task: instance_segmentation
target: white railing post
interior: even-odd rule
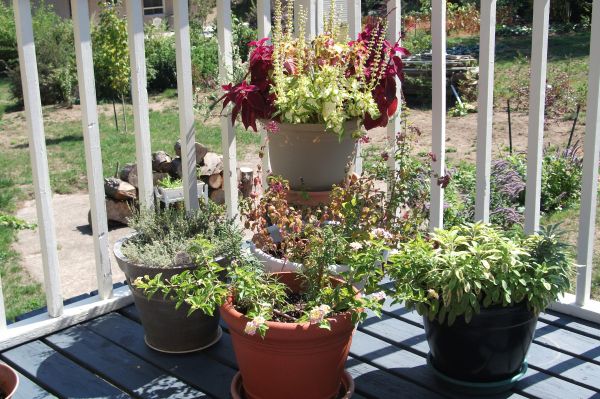
[[[550,0],[534,0],[534,9],[531,60],[531,79],[530,88],[528,142],[526,196],[525,221],[525,230],[527,234],[532,234],[539,230],[541,187],[541,176],[543,152],[543,143],[547,61]]]
[[[13,5],[15,17],[20,69],[31,162],[41,249],[48,314],[52,317],[59,317],[63,311],[63,304],[60,290],[59,263],[58,259],[51,191],[40,94],[39,89],[37,65],[32,24],[30,4],[29,0],[13,0]]]
[[[271,36],[271,0],[257,0],[257,35],[259,40]],[[262,152],[261,167],[261,177],[263,190],[268,187],[267,182],[268,176],[271,170],[269,149],[268,146],[268,136],[266,131],[262,127],[260,132],[261,138],[261,148]]]
[[[151,140],[148,107],[147,83],[145,57],[143,9],[141,1],[126,1],[127,24],[129,49],[130,53],[132,97],[133,112],[136,142],[136,152],[138,179],[139,200],[141,208],[150,208],[154,207],[153,188],[153,177],[151,159]]]
[[[347,13],[348,19],[348,33],[350,40],[356,40],[358,35],[362,31],[361,10],[361,0],[346,0]],[[354,172],[359,175],[361,175],[363,171],[362,144],[357,141],[356,146],[354,164]],[[328,14],[329,10],[324,10],[323,13]]]
[[[4,296],[2,288],[2,282],[0,277],[0,337],[6,331],[7,327],[6,312],[5,307]]]
[[[600,0],[594,0],[593,6],[592,25],[590,49],[588,94],[586,116],[586,133],[584,147],[584,155],[583,176],[581,194],[581,205],[579,227],[577,264],[581,265],[577,279],[576,296],[576,303],[582,307],[590,300],[594,249],[598,180],[598,167],[600,147]]]
[[[496,11],[496,0],[481,0],[479,69],[478,114],[477,159],[476,177],[477,181],[475,216],[475,221],[489,222],[490,186],[490,178],[492,151],[493,117],[494,78]]]
[[[438,177],[445,176],[445,136],[446,114],[446,0],[432,0],[432,7],[431,29],[432,35],[432,151],[434,160],[432,164],[433,174],[431,184],[430,223],[430,229],[443,228],[444,189],[438,184]]]
[[[221,120],[222,144],[224,167],[224,187],[227,212],[228,217],[238,219],[238,197],[237,174],[236,145],[236,141],[235,132],[229,115],[222,115]],[[219,78],[221,83],[225,83],[231,79],[233,70],[232,51],[232,34],[231,5],[230,0],[217,0],[217,20],[219,51]]]
[[[103,299],[111,298],[113,289],[112,274],[109,253],[108,228],[106,211],[102,161],[94,75],[94,70],[90,29],[90,18],[87,0],[71,0],[73,16],[75,50],[76,55],[78,82],[82,116],[82,125],[84,140],[88,186],[90,202],[92,227],[98,289],[99,296]]]
[[[199,208],[196,169],[196,154],[195,145],[196,139],[194,123],[193,96],[192,80],[191,51],[188,10],[188,0],[174,0],[174,27],[176,47],[177,86],[179,115],[179,124],[181,148],[182,177],[183,181],[185,207],[188,212]]]
[[[401,124],[402,120],[402,92],[401,81],[396,76],[396,96],[398,99],[398,109],[396,115],[390,119],[387,129],[387,136],[389,152],[390,155],[387,162],[392,178],[395,178],[395,173],[397,169],[397,163],[394,155],[397,149],[397,135],[401,132],[402,128]],[[402,21],[401,6],[401,0],[387,0],[388,23],[387,40],[393,44],[401,38]]]

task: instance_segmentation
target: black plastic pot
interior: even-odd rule
[[[452,379],[466,382],[479,383],[488,383],[504,381],[509,382],[523,370],[525,359],[534,335],[538,316],[528,309],[525,303],[513,307],[482,309],[480,314],[474,315],[470,323],[466,323],[463,317],[458,317],[453,325],[441,324],[436,320],[431,322],[424,316],[424,322],[427,339],[431,350],[430,359],[433,367],[440,373]]]
[[[204,349],[218,342],[222,334],[219,324],[220,316],[217,307],[212,317],[200,311],[195,311],[188,317],[189,305],[183,303],[179,309],[175,308],[176,301],[165,297],[159,292],[149,299],[142,291],[133,287],[131,283],[138,277],[148,276],[153,277],[160,272],[165,280],[186,270],[193,270],[197,267],[193,264],[167,268],[161,268],[149,267],[132,263],[122,253],[121,249],[123,245],[132,236],[128,236],[116,242],[114,248],[114,252],[118,265],[125,274],[137,308],[145,334],[145,341],[148,346],[158,351],[170,353],[186,353]],[[217,263],[223,265],[226,260],[218,258]]]

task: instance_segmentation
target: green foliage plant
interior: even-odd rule
[[[167,176],[159,181],[157,186],[162,188],[169,189],[173,189],[180,188],[184,185],[181,179],[174,179],[169,176]]]
[[[56,14],[52,6],[41,1],[34,9],[32,13],[32,19],[35,43],[40,93],[42,104],[59,104],[70,105],[74,100],[77,88],[73,28],[70,20],[64,20]],[[12,7],[0,6],[0,34],[7,36],[0,38],[0,53],[3,58],[0,62],[0,69],[5,68],[9,79],[11,94],[22,103],[23,97],[17,49],[16,34],[13,18]],[[12,46],[14,51],[4,48]]]
[[[396,302],[404,301],[407,307],[433,320],[452,325],[457,317],[463,317],[467,323],[483,308],[512,306],[524,302],[532,312],[539,313],[569,288],[574,269],[568,246],[561,241],[561,234],[556,225],[543,228],[539,233],[528,236],[521,234],[510,235],[497,227],[481,223],[459,225],[446,230],[437,230],[428,237],[419,237],[412,241],[402,244],[397,254],[392,255],[387,270],[393,282],[392,296]]]
[[[130,68],[128,43],[127,24],[126,20],[119,15],[117,9],[121,1],[119,0],[111,0],[106,2],[102,1],[99,2],[100,11],[98,17],[98,22],[92,27],[92,39],[94,59],[95,75],[97,79],[96,84],[100,93],[104,93],[104,95],[115,97],[124,97],[129,91]]]

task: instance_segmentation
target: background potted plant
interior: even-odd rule
[[[538,234],[527,236],[517,232],[509,233],[485,224],[479,223],[458,226],[445,230],[438,230],[426,238],[419,238],[401,245],[399,252],[391,257],[387,270],[394,284],[393,296],[396,301],[404,301],[407,308],[417,310],[423,317],[430,350],[430,361],[434,368],[447,380],[466,387],[503,389],[507,388],[526,372],[525,357],[532,341],[538,314],[552,301],[569,288],[573,270],[567,244],[562,244],[556,225],[543,229]]]
[[[237,358],[244,393],[248,398],[281,399],[311,398],[322,399],[334,397],[342,388],[347,391],[352,377],[344,373],[344,366],[348,353],[355,324],[366,317],[364,309],[370,309],[379,314],[384,297],[378,286],[383,274],[382,269],[372,267],[381,257],[381,242],[377,239],[349,243],[336,230],[336,226],[327,226],[311,237],[311,252],[301,269],[295,272],[265,273],[259,262],[251,254],[245,254],[232,263],[228,271],[230,286],[229,297],[222,303],[221,314],[229,328]],[[198,271],[175,277],[163,284],[149,278],[143,280],[143,288],[150,293],[160,289],[164,292],[174,292],[194,309],[198,306],[196,298],[203,297],[202,287],[196,287],[194,275]],[[343,252],[347,253],[345,259],[348,271],[335,276],[327,266]],[[239,377],[232,382],[233,397],[241,397]],[[353,285],[362,279],[366,282],[360,291]]]
[[[15,370],[11,367],[4,363],[0,362],[0,397],[6,399],[11,399],[16,391],[19,384],[19,379],[18,375]]]
[[[367,25],[357,38],[347,39],[335,17],[335,1],[331,5],[331,12],[322,33],[308,43],[305,38],[305,11],[300,11],[299,30],[295,36],[293,30],[294,1],[288,1],[288,18],[285,30],[282,25],[281,0],[276,0],[274,6],[275,22],[271,44],[266,38],[250,43],[253,49],[250,54],[248,72],[240,83],[224,85],[225,94],[222,98],[224,108],[231,104],[231,117],[234,122],[239,114],[244,127],[257,130],[257,120],[262,120],[269,135],[268,142],[272,172],[288,180],[292,190],[327,191],[343,181],[357,139],[361,137],[360,123],[366,128],[385,127],[396,111],[399,103],[396,93],[396,77],[402,78],[402,55],[409,54],[396,43],[385,41],[387,22],[383,20]]]
[[[118,264],[127,277],[145,332],[145,341],[152,348],[163,352],[178,353],[200,350],[217,342],[221,335],[217,305],[202,307],[200,312],[196,312],[189,317],[190,305],[177,299],[174,294],[168,292],[148,298],[133,283],[142,277],[148,277],[157,284],[161,281],[199,269],[201,278],[196,282],[198,286],[211,287],[207,294],[218,295],[217,289],[223,276],[223,266],[240,251],[241,235],[232,223],[226,219],[221,208],[209,202],[201,202],[200,209],[190,213],[172,208],[156,212],[152,211],[143,211],[135,214],[129,221],[130,226],[136,230],[135,234],[118,241],[115,245],[114,251]],[[209,239],[213,243],[209,252],[206,243]]]

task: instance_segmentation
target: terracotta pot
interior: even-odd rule
[[[330,196],[332,190],[324,191],[298,191],[290,190],[286,192],[286,199],[289,205],[300,206],[314,207],[322,205],[329,205],[331,201]]]
[[[339,393],[344,373],[344,367],[348,354],[355,325],[351,322],[351,313],[346,313],[330,318],[331,331],[306,323],[293,323],[267,322],[269,329],[264,339],[257,335],[251,336],[244,333],[244,329],[249,319],[234,309],[231,296],[221,308],[221,315],[229,327],[240,372],[242,377],[245,395],[249,399],[332,399]],[[297,292],[301,291],[300,282],[296,273],[278,273],[281,281]]]
[[[3,363],[0,363],[0,393],[4,394],[4,398],[11,399],[16,391],[19,384],[19,378],[15,370],[9,366]]]
[[[272,174],[281,176],[288,180],[292,190],[305,191],[326,191],[331,190],[332,185],[342,183],[347,173],[347,165],[352,159],[352,155],[355,149],[355,141],[352,137],[352,132],[359,129],[357,119],[345,123],[345,133],[341,140],[337,134],[325,131],[324,126],[320,124],[280,124],[277,133],[269,133],[268,144]]]
[[[186,270],[194,270],[197,266],[193,264],[167,268],[149,267],[133,263],[123,255],[121,249],[124,243],[133,236],[128,236],[116,242],[114,248],[114,252],[118,265],[125,274],[137,308],[145,334],[145,341],[148,346],[160,352],[173,353],[186,353],[201,350],[213,345],[221,338],[222,331],[219,325],[220,316],[216,308],[212,316],[196,311],[188,316],[189,305],[183,304],[179,309],[175,308],[176,301],[158,292],[150,300],[142,291],[132,286],[132,282],[139,277],[148,276],[153,277],[160,272],[165,280]],[[225,259],[216,259],[219,264],[224,265]]]

